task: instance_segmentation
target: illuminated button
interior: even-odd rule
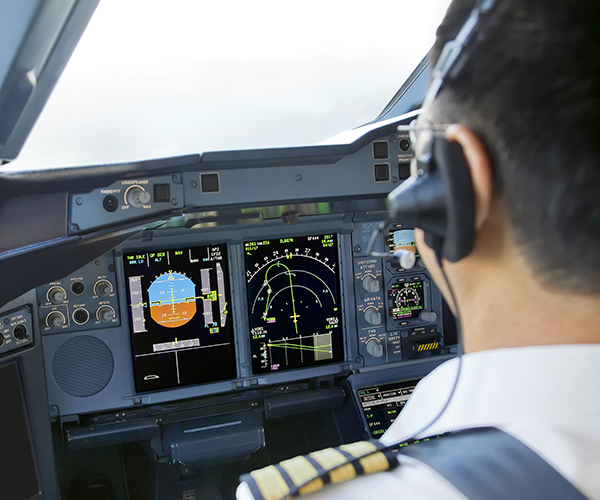
[[[380,283],[378,279],[372,274],[367,274],[369,275],[364,276],[362,280],[362,285],[365,290],[370,293],[378,293],[380,290]]]
[[[59,328],[63,326],[66,322],[66,318],[61,312],[57,311],[53,311],[46,316],[46,326],[53,328]]]
[[[47,297],[48,301],[54,304],[59,304],[63,302],[66,298],[66,292],[63,287],[58,286],[54,286],[49,289],[47,293]]]
[[[365,310],[364,315],[365,319],[369,324],[374,325],[380,325],[382,320],[381,314],[379,310],[375,307],[374,306],[370,306]]]
[[[366,347],[366,349],[368,354],[374,357],[382,357],[383,355],[383,347],[381,343],[378,339],[371,339],[367,342]]]
[[[107,280],[98,280],[94,286],[94,292],[96,295],[103,296],[109,296],[113,291],[113,286],[111,282]]]
[[[100,307],[97,311],[96,316],[98,320],[106,323],[110,322],[115,318],[116,314],[114,309],[110,306],[105,305]]]

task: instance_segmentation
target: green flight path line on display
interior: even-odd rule
[[[267,298],[264,316],[266,319],[270,301],[270,297],[272,290],[268,282],[268,273],[271,268],[275,266],[283,266],[287,270],[289,278],[290,284],[290,289],[293,311],[293,320],[296,334],[298,334],[298,327],[297,320],[298,316],[296,314],[295,308],[295,304],[293,292],[292,277],[291,270],[284,264],[278,261],[277,263],[273,264],[269,267],[265,273],[265,281],[268,287],[267,294]]]
[[[280,344],[274,344],[268,343],[267,346],[270,347],[282,347],[309,351],[316,352],[331,353],[331,349],[327,350],[323,350],[322,348],[327,348],[327,347],[331,348],[332,346],[331,344],[319,346],[320,347],[310,346],[305,346],[297,344],[290,344],[286,343]]]

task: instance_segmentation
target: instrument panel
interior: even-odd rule
[[[357,213],[306,217],[292,226],[280,220],[204,228],[164,228],[129,240],[110,253],[64,279],[37,289],[43,308],[51,288],[58,286],[65,288],[75,277],[87,287],[98,280],[98,267],[114,269],[115,317],[122,320],[100,324],[100,328],[81,331],[79,325],[65,323],[44,338],[49,400],[62,415],[88,413],[140,404],[150,404],[345,373],[449,352],[444,344],[441,295],[420,262],[411,270],[402,269],[391,259],[364,255],[374,230],[386,213],[377,210],[371,214]],[[375,247],[393,251],[388,241],[401,231],[403,245],[417,253],[412,229],[391,222],[379,236]],[[105,360],[96,359],[94,353],[103,351],[111,361],[112,370],[98,368]],[[78,369],[74,352],[84,350],[85,365]],[[91,390],[71,388],[81,382]],[[81,344],[70,346],[75,339]]]
[[[287,387],[305,381],[318,381],[324,377],[345,379],[348,375],[452,353],[453,343],[445,334],[443,299],[421,261],[413,230],[399,221],[386,221],[385,195],[406,178],[412,153],[406,132],[395,132],[398,120],[363,131],[353,143],[288,150],[277,160],[279,151],[223,152],[204,155],[198,167],[195,158],[158,160],[148,165],[157,175],[141,176],[139,166],[128,176],[85,191],[68,193],[67,232],[70,238],[85,238],[90,234],[141,225],[144,229],[68,275],[36,288],[37,300],[30,320],[41,332],[48,398],[53,416],[61,418],[178,401],[269,386]],[[393,255],[398,248],[414,252],[417,264],[413,269],[403,269]]]

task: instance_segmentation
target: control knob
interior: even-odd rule
[[[116,316],[115,311],[111,306],[105,305],[100,307],[97,311],[96,316],[99,321],[107,323],[111,322]]]
[[[366,347],[367,353],[372,356],[378,358],[383,356],[383,346],[379,340],[377,339],[372,338],[367,342]]]
[[[370,293],[378,293],[380,290],[380,282],[373,274],[368,274],[362,278],[362,285],[365,290]]]
[[[382,321],[382,317],[380,312],[377,308],[373,306],[369,306],[364,313],[364,317],[367,322],[372,325],[380,325]]]
[[[60,311],[54,311],[49,313],[46,317],[46,326],[53,328],[59,328],[63,326],[66,322],[66,318]]]
[[[422,311],[420,314],[420,318],[422,321],[429,322],[435,322],[437,319],[437,315],[435,312],[431,311]]]
[[[63,287],[57,286],[53,286],[48,290],[47,294],[47,298],[50,302],[54,304],[58,304],[63,303],[66,298],[66,292]]]
[[[111,282],[107,280],[103,279],[96,282],[94,286],[94,291],[96,295],[105,297],[110,295],[113,291],[113,286]]]
[[[143,206],[149,203],[151,199],[151,194],[140,186],[134,185],[127,190],[126,197],[126,201],[132,206],[136,208],[143,208]]]

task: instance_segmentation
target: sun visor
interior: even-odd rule
[[[12,160],[16,158],[35,123],[97,6],[99,0],[20,0],[12,2],[0,2],[0,102],[0,162]]]

